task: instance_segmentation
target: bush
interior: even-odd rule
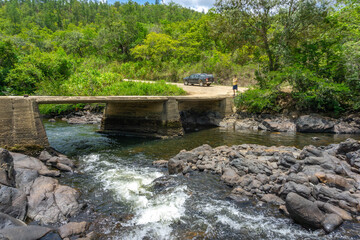
[[[273,111],[277,112],[281,110],[279,106],[278,104],[277,106],[277,100],[279,96],[281,93],[277,91],[269,89],[265,89],[253,88],[254,89],[250,89],[245,92],[240,94],[235,97],[235,105],[238,109],[239,110],[245,110],[249,112],[256,113],[260,113],[266,111],[275,112]]]

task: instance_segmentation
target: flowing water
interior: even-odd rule
[[[152,167],[152,162],[156,160],[169,159],[183,149],[190,150],[203,144],[208,144],[214,147],[225,145],[237,145],[245,143],[254,143],[268,146],[275,145],[295,146],[300,148],[306,145],[324,145],[341,142],[349,137],[360,139],[360,135],[304,134],[279,134],[263,132],[239,132],[227,131],[216,128],[187,134],[180,138],[161,140],[109,136],[96,133],[98,126],[90,125],[69,125],[63,122],[50,123],[44,122],[51,146],[75,160],[78,166],[77,172],[60,179],[63,183],[78,188],[82,194],[81,199],[86,205],[86,213],[77,217],[96,223],[94,229],[97,233],[99,239],[284,239],[360,239],[360,223],[346,223],[333,233],[325,236],[319,231],[306,230],[280,214],[277,209],[270,206],[257,207],[255,202],[236,203],[226,198],[232,189],[219,182],[219,176],[206,173],[193,173],[190,177],[182,176],[168,176],[166,170]],[[311,140],[314,136],[319,137],[319,141]]]

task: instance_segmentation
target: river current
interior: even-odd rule
[[[93,229],[98,235],[99,239],[235,239],[359,239],[360,224],[347,222],[330,235],[322,235],[321,231],[313,231],[305,229],[280,214],[277,209],[268,205],[260,207],[253,201],[238,204],[227,198],[231,189],[220,182],[219,177],[208,173],[194,173],[190,176],[168,176],[166,169],[152,167],[152,161],[163,159],[167,160],[183,149],[190,150],[203,144],[208,144],[213,147],[224,145],[258,144],[269,146],[276,145],[294,146],[301,148],[306,145],[324,145],[341,142],[349,137],[360,139],[360,135],[304,134],[295,133],[241,132],[228,131],[215,128],[187,134],[183,137],[164,140],[157,140],[103,135],[96,132],[98,125],[69,125],[63,122],[52,123],[43,121],[51,146],[75,160],[78,167],[76,173],[63,177],[60,181],[80,190],[82,202],[86,205],[86,212],[76,218],[95,222]],[[317,136],[319,140],[312,139]]]

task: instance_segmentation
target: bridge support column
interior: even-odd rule
[[[46,134],[45,129],[41,121],[37,103],[33,100],[25,98],[9,98],[7,99],[3,99],[0,102],[0,146],[5,147],[14,147],[15,145],[32,146],[30,145],[44,147],[50,146]]]
[[[176,100],[171,99],[166,101],[157,101],[127,102],[107,103],[101,125],[101,129],[100,132],[110,133],[112,132],[127,135],[162,138],[172,136],[178,136],[183,135],[183,131],[178,110],[178,105]]]
[[[231,96],[231,98],[226,98],[222,100],[221,99],[220,106],[220,114],[224,117],[228,116],[234,113],[234,109],[233,111],[234,105],[234,100]]]

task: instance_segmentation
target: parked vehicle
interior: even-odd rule
[[[186,77],[182,80],[184,80],[184,85],[191,85],[198,84],[201,86],[209,86],[214,82],[214,78],[212,74],[200,73],[196,74],[193,74],[188,77]]]

